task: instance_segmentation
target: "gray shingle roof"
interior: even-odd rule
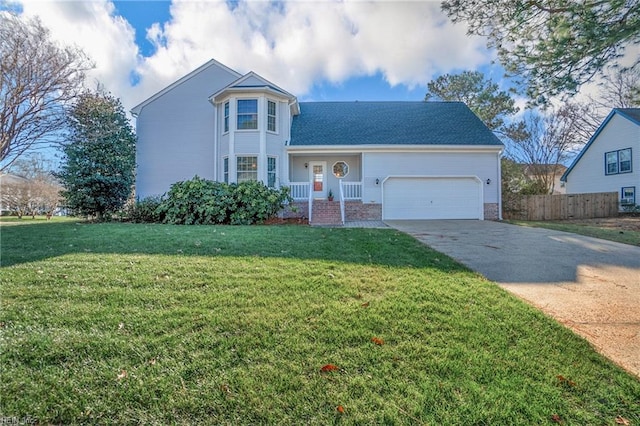
[[[353,145],[503,145],[500,141],[464,103],[460,102],[309,102],[300,104],[300,114],[293,118],[290,146]]]
[[[640,108],[616,108],[615,110],[620,112],[624,115],[633,120],[637,123],[640,124]]]

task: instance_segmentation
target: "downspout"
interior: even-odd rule
[[[216,104],[213,104],[213,146],[214,151],[213,160],[213,171],[214,181],[219,182],[219,177],[217,172],[218,168],[219,155],[218,148],[218,135],[217,131],[218,109]]]
[[[502,213],[502,186],[501,182],[502,178],[501,171],[501,155],[503,151],[504,150],[499,150],[501,151],[497,154],[498,160],[498,214],[498,220],[502,221],[503,220]]]

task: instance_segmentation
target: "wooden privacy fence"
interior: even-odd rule
[[[541,220],[586,219],[592,218],[613,217],[618,216],[618,192],[613,192],[600,193],[569,194],[555,195],[538,195],[514,196],[504,205],[503,214],[504,219],[541,221]]]

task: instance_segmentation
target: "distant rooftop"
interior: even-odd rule
[[[300,114],[293,118],[290,146],[335,145],[499,145],[503,144],[463,102],[359,102],[300,102]]]

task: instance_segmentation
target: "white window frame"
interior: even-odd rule
[[[613,151],[605,152],[605,175],[615,175],[619,174],[630,173],[633,171],[632,160],[632,148],[626,148]],[[628,151],[628,160],[622,161],[620,158],[622,153]],[[628,169],[622,170],[623,163],[628,163]],[[615,165],[615,170],[609,170],[610,165]],[[609,161],[609,159],[616,160],[614,161]]]
[[[333,165],[331,171],[334,176],[339,179],[343,179],[344,178],[349,174],[350,168],[350,167],[346,161],[340,160],[341,161],[336,161]],[[335,172],[335,168],[339,163],[343,163],[346,167],[347,169],[346,173],[342,176],[338,176]]]
[[[258,98],[248,98],[246,99],[237,99],[236,120],[236,130],[243,131],[241,130],[250,131],[258,130],[259,126],[258,119]],[[251,111],[247,112],[241,112],[240,104],[245,102],[251,102],[255,103],[255,112]],[[249,123],[255,122],[255,127],[242,127],[240,121],[241,117],[249,117],[253,118],[245,122]]]
[[[243,155],[236,157],[236,182],[240,183],[245,181],[258,180],[258,155]],[[251,177],[247,176],[251,175]]]
[[[228,184],[229,182],[229,157],[227,156],[223,158],[223,182]]]
[[[278,128],[277,121],[277,116],[278,102],[268,99],[267,100],[267,132],[277,133]],[[270,105],[273,104],[273,110],[274,108],[273,114],[270,114]],[[272,123],[273,120],[273,128],[270,127]]]
[[[229,101],[226,101],[223,106],[223,133],[228,133],[229,129],[230,105]]]

